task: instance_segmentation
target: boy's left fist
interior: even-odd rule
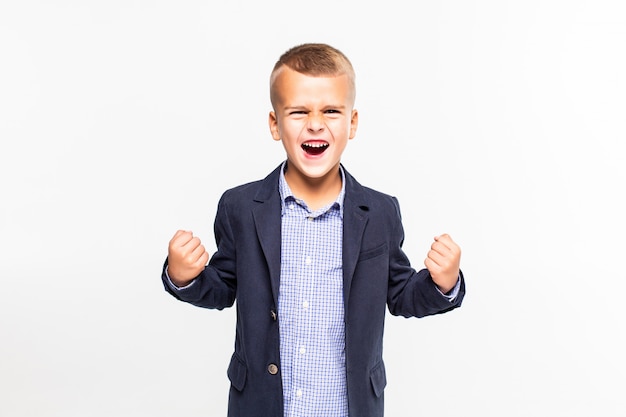
[[[455,286],[459,276],[460,270],[460,260],[461,252],[460,248],[447,233],[434,238],[435,242],[431,246],[424,263],[435,283],[444,294],[450,291]]]

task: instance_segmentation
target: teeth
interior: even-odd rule
[[[321,144],[323,143],[316,144],[312,144],[304,143],[303,146],[314,148],[319,148],[326,147],[329,145],[327,144]]]

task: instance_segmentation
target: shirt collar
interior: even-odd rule
[[[281,166],[280,170],[279,179],[279,191],[281,199],[281,206],[283,215],[286,206],[285,202],[292,200],[296,200],[296,198],[289,187],[285,178],[284,173],[287,167],[287,160],[285,160]],[[339,167],[342,184],[341,190],[335,201],[326,208],[326,211],[333,207],[337,206],[339,210],[340,217],[343,218],[343,207],[345,192],[345,175],[343,167],[340,165]]]

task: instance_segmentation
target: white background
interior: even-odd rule
[[[0,6],[0,416],[225,416],[228,387],[226,369],[234,341],[234,310],[210,311],[180,303],[164,292],[159,278],[169,239],[177,228],[192,229],[214,251],[212,225],[218,198],[229,187],[263,177],[285,158],[281,144],[272,140],[267,129],[269,72],[280,53],[301,42],[327,42],[347,53],[357,70],[359,131],[344,153],[344,165],[360,182],[398,197],[404,214],[407,253],[419,269],[433,236],[448,231],[463,248],[462,266],[468,282],[464,306],[448,314],[417,320],[387,316],[385,352],[389,384],[385,392],[387,416],[626,416],[623,308],[624,286],[626,90],[626,14],[621,1],[339,1],[56,1],[1,1]]]

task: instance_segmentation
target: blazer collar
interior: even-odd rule
[[[278,190],[278,186],[280,171],[282,164],[277,167],[268,175],[261,181],[261,185],[254,197],[253,200],[257,202],[262,203],[277,197],[277,195],[279,199]]]

